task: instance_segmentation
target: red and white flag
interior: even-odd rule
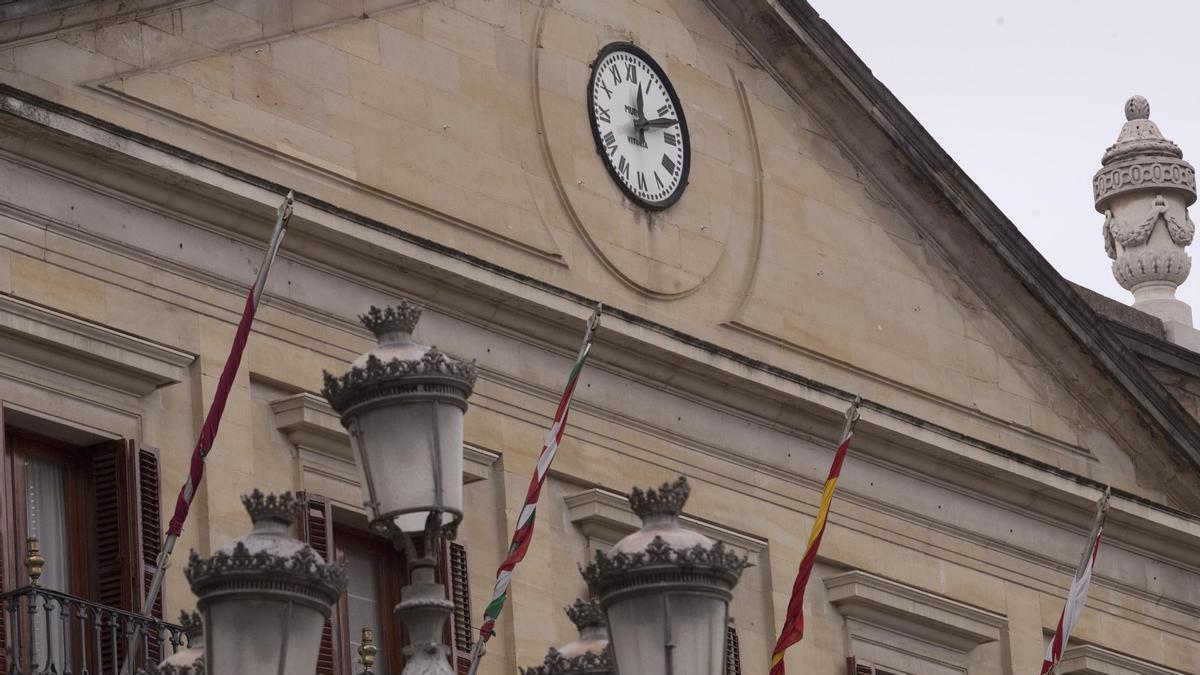
[[[1063,650],[1068,641],[1071,632],[1083,611],[1090,582],[1098,551],[1111,493],[1108,487],[1097,504],[1096,516],[1089,538],[1070,588],[1066,603],[1053,636],[1047,648],[1040,674],[1045,675],[1053,669],[1061,659]]]

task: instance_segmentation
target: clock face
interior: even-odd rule
[[[689,137],[682,107],[674,90],[662,69],[646,52],[629,43],[613,43],[602,49],[593,64],[588,93],[589,115],[597,149],[610,174],[629,198],[647,209],[664,209],[676,202],[686,186],[690,165]]]

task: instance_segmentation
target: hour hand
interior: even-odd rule
[[[638,126],[642,128],[667,128],[678,124],[678,120],[670,118],[655,118],[657,119],[645,120],[646,119],[640,120]]]

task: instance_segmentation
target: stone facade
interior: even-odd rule
[[[732,600],[744,672],[765,672],[847,402],[858,393],[866,402],[806,602],[808,635],[788,653],[792,672],[843,673],[847,656],[901,672],[994,675],[1035,671],[1059,613],[1101,486],[1114,487],[1113,507],[1087,610],[1076,631],[1078,672],[1195,672],[1200,661],[1200,454],[1197,373],[1162,338],[1119,334],[1055,273],[811,10],[796,0],[93,0],[39,13],[27,1],[0,5],[0,399],[7,423],[49,429],[75,443],[131,437],[162,449],[164,493],[181,485],[196,431],[213,390],[282,193],[296,190],[295,216],[275,267],[181,548],[207,553],[245,530],[241,493],[305,489],[328,496],[344,519],[363,513],[349,446],[333,412],[317,397],[322,369],[337,373],[373,343],[354,315],[408,296],[427,306],[417,338],[456,357],[479,359],[480,376],[466,419],[466,517],[459,535],[469,548],[471,588],[486,596],[592,301],[609,307],[539,513],[538,532],[480,673],[513,673],[576,635],[558,611],[587,592],[576,566],[637,526],[617,492],[686,475],[695,488],[685,516],[751,559]],[[662,65],[682,100],[692,137],[691,183],[676,206],[652,213],[631,204],[605,172],[587,123],[588,64],[608,42],[634,41]],[[195,604],[176,565],[165,586],[168,616]]]

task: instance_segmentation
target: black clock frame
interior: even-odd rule
[[[644,50],[632,43],[619,41],[608,44],[600,50],[590,66],[591,74],[587,83],[587,101],[589,124],[600,160],[615,183],[628,198],[636,204],[648,210],[659,211],[674,205],[681,197],[688,184],[691,163],[690,150],[690,137],[682,105],[672,83],[657,62]],[[594,95],[597,66],[609,54],[618,51],[628,52],[643,60],[660,79],[676,110],[681,142],[683,143],[683,166],[678,186],[669,196],[660,201],[652,202],[645,200],[632,191],[621,178],[615,166],[608,159],[595,117],[595,102]]]

